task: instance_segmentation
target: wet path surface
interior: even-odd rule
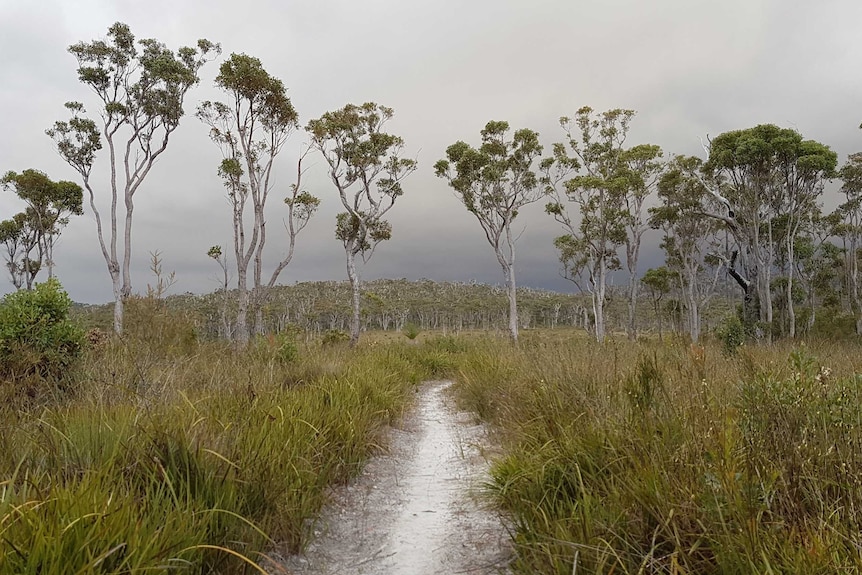
[[[477,495],[479,484],[486,479],[487,465],[482,453],[486,440],[484,428],[475,424],[471,415],[454,411],[446,394],[447,382],[430,382],[418,391],[416,409],[405,421],[403,428],[390,430],[387,454],[372,458],[359,478],[349,485],[336,489],[316,531],[316,536],[304,555],[291,557],[280,563],[286,573],[298,575],[361,574],[423,575],[460,573],[477,574],[507,573],[506,565],[510,556],[509,538],[500,517],[488,509]]]

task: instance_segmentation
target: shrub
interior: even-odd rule
[[[735,315],[731,315],[726,317],[716,330],[716,336],[722,344],[722,350],[724,354],[728,356],[735,355],[737,351],[745,342],[746,338],[745,329],[740,319]]]
[[[0,303],[0,378],[15,381],[29,380],[34,378],[58,381],[67,379],[82,353],[85,339],[83,330],[69,319],[70,299],[56,278],[37,285],[33,291],[23,290],[7,295]]]
[[[330,329],[323,333],[321,342],[325,346],[329,346],[334,345],[348,341],[350,337],[345,331],[336,329]]]
[[[408,322],[403,327],[402,331],[407,338],[412,341],[416,339],[419,335],[420,331],[419,327],[414,323]]]
[[[133,345],[138,344],[153,352],[157,352],[164,355],[180,355],[192,353],[198,342],[198,334],[193,313],[185,310],[169,308],[166,301],[152,295],[145,296],[130,296],[126,302],[123,336],[125,340]]]
[[[256,358],[263,360],[273,360],[282,363],[292,363],[298,358],[299,352],[295,335],[291,332],[284,332],[277,334],[269,334],[265,336],[259,336],[255,339],[255,343],[253,351]]]

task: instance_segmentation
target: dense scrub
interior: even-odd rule
[[[0,408],[0,573],[259,572],[269,549],[297,550],[306,542],[328,485],[348,480],[378,446],[382,428],[402,415],[421,379],[456,374],[458,401],[495,426],[503,453],[494,463],[488,489],[512,518],[517,551],[516,570],[527,573],[639,573],[841,573],[862,571],[859,511],[862,506],[862,356],[857,343],[774,347],[743,345],[729,337],[702,348],[671,340],[597,344],[578,330],[527,331],[516,349],[503,338],[484,335],[376,334],[353,351],[337,338],[311,338],[289,331],[255,340],[244,353],[200,337],[198,321],[151,297],[130,300],[124,338],[92,337],[63,386],[48,393],[27,394],[6,377],[7,399]],[[52,376],[33,372],[38,381]]]
[[[399,344],[349,350],[342,346],[321,347],[319,343],[287,345],[281,338],[264,338],[242,354],[217,343],[197,343],[190,325],[161,312],[157,301],[144,300],[129,308],[127,336],[97,344],[88,351],[75,387],[66,394],[42,396],[25,403],[9,402],[0,407],[0,573],[133,573],[158,571],[201,573],[257,571],[268,562],[263,553],[276,547],[296,552],[308,538],[310,525],[323,503],[325,486],[348,479],[360,469],[365,458],[377,448],[382,426],[397,419],[409,403],[416,383],[452,367],[442,351]]]
[[[84,347],[84,331],[69,319],[71,301],[56,279],[36,285],[34,290],[22,290],[12,293],[0,300],[0,393],[0,399],[9,399],[18,394],[33,396],[46,392],[49,387],[66,387],[72,379]]]
[[[808,348],[742,348],[731,358],[719,346],[695,347],[679,343],[599,344],[545,334],[526,339],[518,350],[506,349],[495,343],[480,344],[463,356],[457,389],[461,402],[498,427],[505,455],[494,464],[490,488],[497,500],[513,517],[518,555],[516,567],[522,573],[843,573],[862,571],[859,510],[862,505],[862,385],[859,344]]]

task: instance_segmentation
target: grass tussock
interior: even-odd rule
[[[367,345],[354,351],[340,346],[296,345],[286,355],[283,341],[260,339],[247,352],[237,353],[221,343],[199,343],[188,325],[160,323],[150,327],[163,333],[160,339],[131,322],[126,339],[102,341],[90,349],[72,383],[64,390],[4,403],[0,410],[0,573],[31,574],[176,572],[185,573],[224,573],[259,572],[266,551],[277,547],[296,552],[306,541],[313,521],[323,504],[327,485],[345,481],[359,471],[366,457],[378,448],[381,428],[401,417],[419,381],[452,370],[452,363],[430,346],[420,349],[402,345]]]
[[[602,346],[586,340],[545,335],[526,336],[517,350],[490,340],[475,344],[462,358],[456,388],[460,402],[499,429],[504,455],[494,464],[489,489],[512,516],[517,551],[516,570],[528,573],[862,573],[862,376],[857,375],[860,360],[859,345],[799,348],[743,348],[735,358],[723,355],[719,347],[649,342],[610,342]]]

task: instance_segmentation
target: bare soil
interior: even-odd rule
[[[511,555],[510,539],[503,519],[482,500],[480,486],[487,478],[486,448],[489,444],[486,430],[469,414],[457,411],[447,393],[449,382],[429,382],[418,390],[415,407],[400,426],[388,431],[386,453],[371,459],[359,477],[348,485],[337,487],[330,493],[330,501],[315,529],[315,537],[303,554],[286,558],[272,557],[279,563],[276,572],[296,575],[365,574],[420,575],[461,573],[476,575],[507,573]]]

